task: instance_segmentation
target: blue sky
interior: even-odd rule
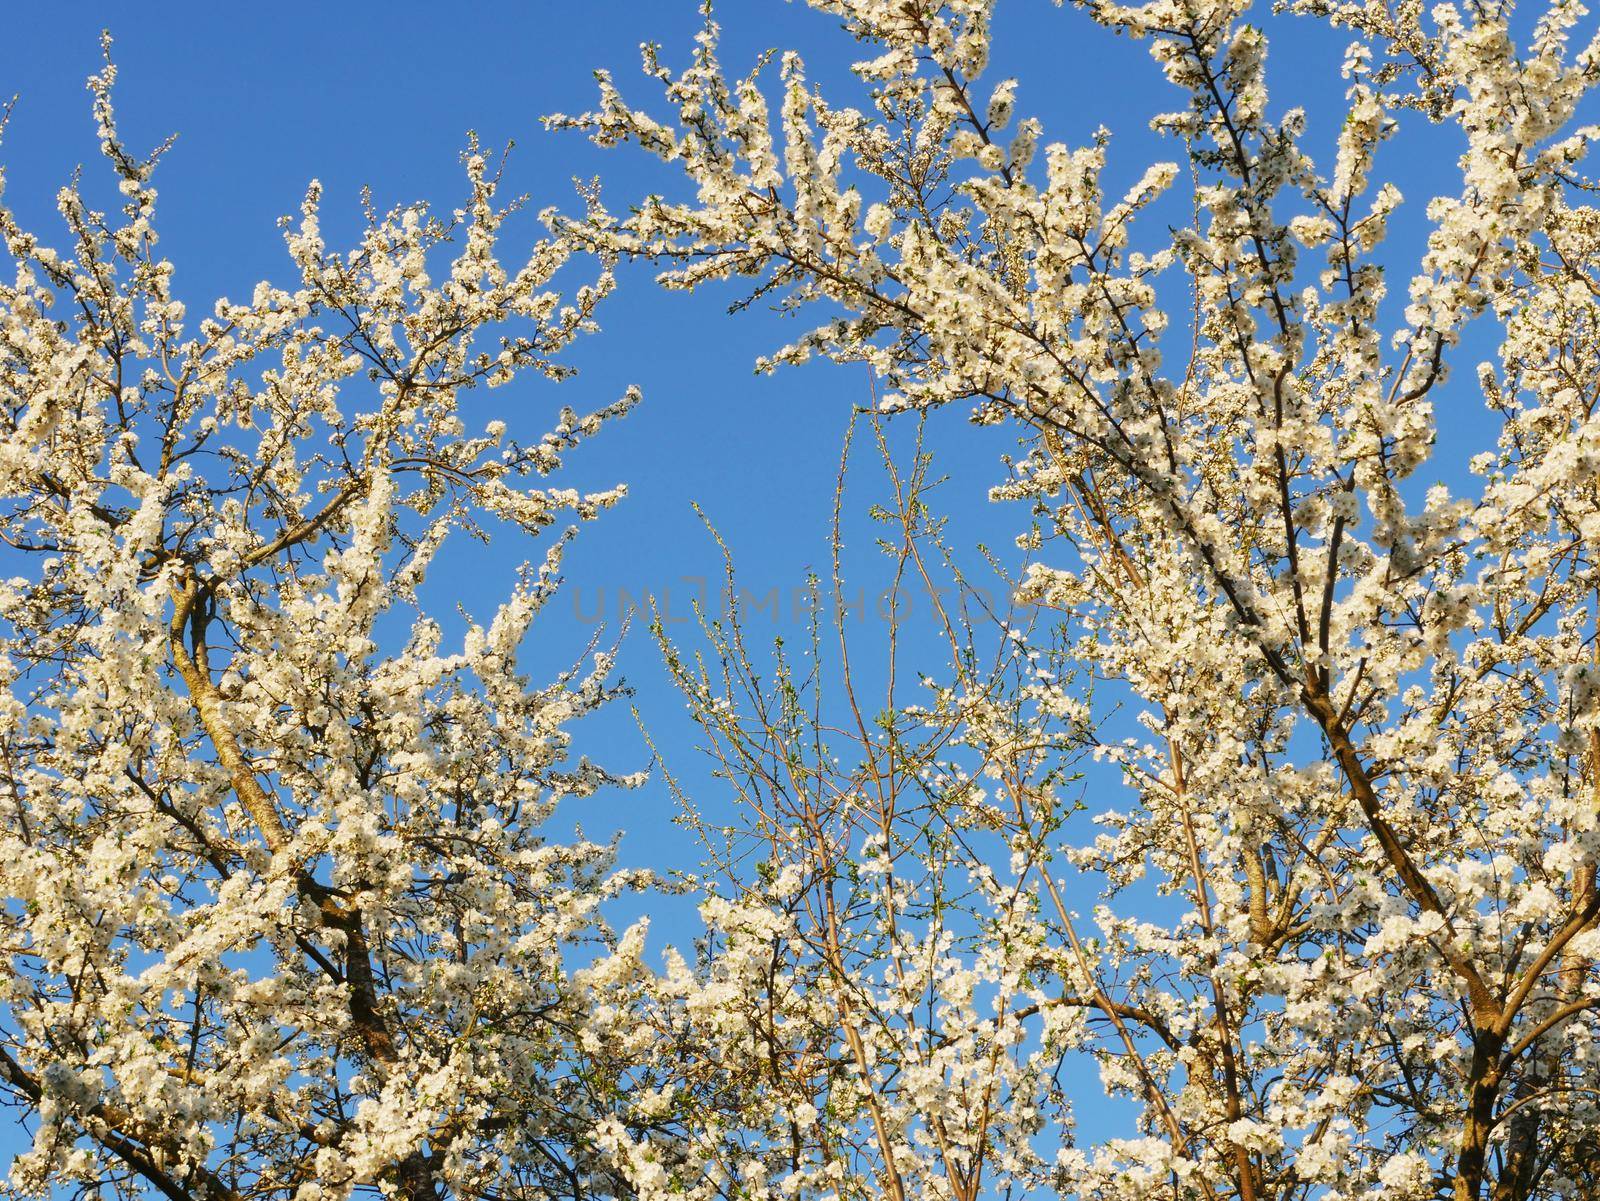
[[[55,227],[52,196],[78,164],[99,168],[84,79],[99,66],[99,29],[115,34],[122,130],[136,149],[179,134],[157,177],[163,245],[193,312],[221,294],[246,295],[257,280],[289,277],[275,219],[296,209],[311,177],[325,184],[324,229],[334,244],[357,229],[359,188],[370,184],[381,207],[425,198],[448,210],[463,194],[458,157],[470,128],[490,147],[517,141],[507,179],[535,205],[575,205],[570,179],[602,173],[613,206],[672,182],[656,165],[628,152],[601,154],[576,135],[543,132],[541,114],[586,109],[595,97],[591,69],[606,65],[637,99],[654,98],[635,70],[641,40],[662,40],[670,63],[682,64],[699,20],[693,0],[498,3],[50,4],[35,0],[11,6],[0,51],[0,95],[19,95],[0,154],[7,172],[6,199],[28,226],[46,234]],[[585,531],[569,557],[564,591],[536,629],[527,664],[545,675],[578,654],[598,608],[614,623],[620,593],[673,589],[672,610],[683,613],[684,577],[716,577],[720,561],[690,504],[699,501],[737,555],[743,580],[757,594],[801,586],[807,568],[825,569],[833,476],[850,408],[869,399],[865,372],[817,364],[764,379],[750,364],[796,330],[763,311],[728,316],[730,294],[664,295],[635,267],[600,316],[604,331],[575,350],[580,377],[558,389],[531,382],[469,398],[468,420],[506,419],[516,437],[537,437],[563,404],[597,408],[638,383],[645,403],[574,456],[563,482],[592,487],[626,480],[631,498]],[[1176,156],[1146,131],[1149,117],[1180,102],[1140,46],[1104,33],[1077,12],[1039,0],[1009,0],[998,20],[994,74],[1020,77],[1019,111],[1043,117],[1047,139],[1082,145],[1101,124],[1114,129],[1109,190],[1133,182],[1152,158]],[[1006,547],[1027,516],[984,501],[1011,435],[973,431],[954,410],[935,417],[931,437],[951,480],[939,494],[957,545]],[[726,0],[724,63],[739,73],[767,46],[801,49],[816,80],[843,85],[855,49],[826,16],[776,0]],[[1276,108],[1303,103],[1312,113],[1310,145],[1325,151],[1338,126],[1340,38],[1307,24],[1272,24]],[[624,859],[663,868],[691,866],[692,848],[670,824],[672,804],[659,783],[586,803],[582,820],[590,835],[625,827]],[[517,564],[542,548],[516,541],[454,551],[430,586],[432,604],[486,619],[509,588]],[[641,627],[623,646],[622,669],[674,770],[707,787],[694,765],[692,732]],[[1386,156],[1409,202],[1396,222],[1402,244],[1416,239],[1422,208],[1455,152],[1423,136],[1420,151]],[[577,731],[578,750],[621,772],[645,766],[649,754],[621,706]],[[862,513],[876,479],[866,459],[848,530],[870,595],[871,533]],[[1470,395],[1446,439],[1482,430]],[[785,602],[785,633],[800,634]]]

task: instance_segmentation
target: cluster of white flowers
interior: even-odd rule
[[[603,252],[652,256],[674,288],[744,276],[784,309],[821,308],[829,319],[764,362],[769,367],[819,354],[872,366],[894,410],[967,402],[978,422],[1016,421],[1031,449],[995,496],[1032,503],[1026,596],[1061,621],[1056,663],[1040,676],[960,677],[922,709],[892,702],[853,769],[806,751],[828,737],[781,700],[700,708],[774,877],[800,866],[802,891],[765,892],[724,859],[742,899],[712,921],[753,976],[727,979],[760,1042],[750,1120],[774,1141],[759,1178],[801,1195],[978,1197],[1036,1188],[1089,1198],[1567,1198],[1600,1193],[1600,984],[1593,950],[1600,907],[1600,565],[1600,218],[1584,168],[1600,53],[1574,0],[1541,9],[1296,0],[1270,20],[1322,20],[1345,32],[1348,102],[1328,164],[1310,156],[1307,113],[1268,107],[1267,34],[1243,0],[1079,1],[1093,22],[1144,41],[1182,102],[1157,122],[1183,166],[1155,162],[1119,203],[1101,194],[1112,142],[1042,146],[1042,123],[1018,112],[1037,80],[984,85],[992,0],[811,0],[867,47],[860,110],[823,98],[788,55],[777,117],[760,102],[756,77],[725,83],[709,18],[691,69],[675,75],[646,53],[673,113],[632,108],[608,76],[594,114],[553,120],[611,145],[633,141],[691,180],[693,200],[646,199],[627,220],[575,219],[567,230]],[[1429,233],[1399,308],[1389,306],[1388,224],[1403,197],[1381,177],[1394,136],[1443,124],[1464,149],[1424,208]],[[1073,1050],[1098,1057],[1104,1087],[1137,1105],[1137,1135],[1078,1151],[1054,1074]],[[1074,747],[1119,767],[1135,799],[1091,840],[1064,829],[1058,783]],[[1476,491],[1435,459],[1436,401],[1485,401],[1499,440],[1472,460]],[[1138,699],[1148,736],[1100,744],[1065,678]],[[1110,888],[1092,935],[1063,900],[1073,867]],[[738,931],[763,929],[752,909],[785,917],[766,960]],[[1498,360],[1451,377],[1455,359],[1494,338]],[[1418,486],[1430,464],[1455,483]]]
[[[618,780],[586,761],[567,763],[571,723],[612,696],[610,656],[539,688],[517,671],[517,648],[556,582],[564,536],[489,623],[446,651],[439,626],[414,608],[429,562],[451,531],[472,531],[485,514],[535,535],[568,511],[587,517],[619,497],[539,486],[575,445],[635,403],[633,394],[584,418],[568,411],[536,445],[509,443],[503,420],[472,433],[465,401],[476,386],[568,374],[555,357],[586,329],[612,284],[609,260],[565,301],[550,285],[559,270],[578,270],[570,241],[551,235],[519,263],[502,261],[496,173],[473,145],[465,157],[467,201],[451,216],[412,206],[375,214],[350,253],[326,247],[315,185],[285,235],[295,278],[190,323],[156,248],[154,162],[133,157],[116,134],[109,65],[90,82],[102,148],[121,190],[121,211],[97,211],[87,181],[60,192],[67,249],[54,250],[0,207],[0,233],[11,268],[0,288],[0,526],[9,577],[0,591],[0,771],[6,783],[0,841],[5,969],[0,975],[0,1091],[33,1115],[32,1146],[11,1165],[5,1194],[334,1199],[372,1188],[406,1198],[592,1195],[596,1131],[660,1125],[646,1103],[633,1111],[610,1045],[583,1035],[591,1010],[633,1004],[627,976],[569,979],[571,966],[608,943],[602,903],[635,883],[602,843],[549,841],[540,830],[557,801]]]

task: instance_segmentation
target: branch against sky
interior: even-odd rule
[[[1267,21],[1323,20],[1347,36],[1348,91],[1332,161],[1312,161],[1301,109],[1268,109],[1267,31],[1235,0],[1080,5],[1103,30],[1144,40],[1179,104],[1157,122],[1173,154],[1112,203],[1099,182],[1118,141],[1051,145],[1020,99],[1051,81],[997,79],[989,61],[992,0],[811,0],[864,46],[857,108],[810,86],[798,55],[779,56],[781,103],[769,110],[763,74],[725,75],[711,15],[683,74],[644,50],[662,105],[636,108],[606,72],[595,112],[551,122],[657,155],[687,184],[641,201],[626,219],[575,218],[565,230],[606,253],[651,257],[674,289],[743,277],[784,312],[817,311],[817,325],[761,366],[826,357],[869,364],[901,411],[964,402],[979,423],[1017,422],[1031,447],[996,497],[1031,501],[1029,598],[1058,617],[1079,680],[1110,682],[1139,698],[1144,734],[1098,748],[1129,785],[1093,840],[1055,832],[1056,791],[1007,766],[1012,740],[971,719],[963,732],[1005,794],[1016,899],[962,964],[932,919],[878,931],[908,963],[942,966],[896,1005],[907,976],[882,957],[846,955],[850,922],[805,945],[836,1000],[830,1035],[805,1041],[818,996],[780,971],[764,980],[772,1066],[806,1064],[793,1106],[790,1184],[803,1195],[958,1197],[1044,1192],[1094,1198],[1577,1198],[1600,1190],[1598,855],[1600,851],[1600,489],[1600,221],[1582,168],[1593,134],[1579,119],[1600,67],[1583,8],[1296,2]],[[1106,1091],[1133,1099],[1142,1115],[1131,1137],[1076,1148],[1065,1116],[1030,1143],[1012,1123],[1047,1100],[1048,1072],[1005,1076],[1006,1106],[990,1104],[969,1052],[1096,1055]],[[908,903],[888,883],[867,885],[824,821],[818,834],[773,843],[781,889],[745,882],[752,912],[727,932],[793,922],[796,903],[867,895],[867,912]],[[1385,239],[1401,193],[1385,179],[1385,142],[1404,124],[1448,126],[1463,152],[1439,163],[1420,259],[1408,260]],[[1488,408],[1470,471],[1438,460],[1436,400]],[[900,880],[968,870],[890,813],[877,854],[905,854]],[[1110,889],[1091,937],[1060,897],[1055,873],[1070,860]],[[958,831],[996,818],[942,794],[938,819]],[[786,759],[760,739],[733,747],[740,771]],[[990,1030],[961,1008],[972,987],[1001,1007]],[[890,796],[924,761],[889,757]],[[1179,915],[1152,904],[1141,879],[1187,904]],[[1459,361],[1478,344],[1497,346],[1489,362]]]

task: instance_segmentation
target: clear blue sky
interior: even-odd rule
[[[112,29],[121,76],[116,97],[124,132],[136,149],[180,135],[157,177],[164,251],[177,263],[179,290],[195,311],[220,294],[247,295],[258,278],[287,278],[275,218],[295,210],[311,177],[325,184],[324,227],[333,243],[357,227],[359,188],[370,184],[381,207],[424,198],[450,209],[462,195],[458,155],[471,128],[491,147],[516,139],[509,186],[532,194],[535,206],[573,203],[570,178],[602,173],[615,206],[670,181],[633,153],[599,153],[577,136],[542,132],[540,115],[590,106],[593,67],[607,66],[641,99],[651,94],[635,71],[640,40],[659,39],[681,65],[699,21],[693,0],[603,0],[599,3],[162,3],[120,5],[22,0],[9,6],[0,54],[0,93],[20,96],[0,153],[7,169],[7,200],[33,229],[53,229],[53,194],[78,164],[99,168],[84,79],[98,67],[98,31]],[[638,383],[645,404],[574,457],[565,481],[591,487],[626,480],[631,499],[587,529],[569,559],[566,591],[536,630],[527,662],[549,669],[569,661],[592,628],[574,609],[616,617],[617,592],[678,586],[672,604],[682,612],[682,576],[717,576],[718,558],[689,505],[699,500],[738,555],[745,579],[758,592],[801,585],[808,564],[823,570],[833,474],[850,406],[867,400],[865,374],[819,365],[757,379],[750,363],[793,332],[766,312],[727,316],[728,295],[662,295],[637,268],[601,316],[604,332],[577,349],[580,378],[556,390],[531,383],[471,397],[468,413],[507,420],[516,436],[537,437],[561,404],[596,407]],[[1079,13],[1039,0],[1009,0],[997,23],[996,73],[1020,77],[1019,109],[1045,118],[1047,139],[1082,144],[1100,124],[1116,130],[1110,175],[1113,189],[1136,178],[1150,159],[1177,155],[1146,132],[1149,117],[1180,102],[1140,47],[1096,29]],[[973,433],[960,412],[939,417],[934,434],[952,481],[941,495],[958,543],[1005,545],[1027,518],[984,501],[1009,436]],[[805,52],[813,78],[841,82],[855,49],[827,17],[779,0],[726,0],[724,63],[741,73],[759,50],[780,45]],[[1312,112],[1312,146],[1330,147],[1338,122],[1340,38],[1301,23],[1273,42],[1276,107],[1302,103]],[[660,867],[689,866],[690,848],[669,824],[671,801],[655,783],[641,793],[600,798],[585,807],[589,834],[627,828],[624,859]],[[466,548],[431,587],[433,603],[487,618],[534,546],[518,542]],[[674,767],[692,778],[692,733],[641,628],[624,646],[622,667]],[[643,767],[649,756],[622,708],[578,731],[578,749],[618,771]],[[1436,173],[1454,154],[1390,155],[1409,201],[1397,224],[1413,232]],[[851,526],[864,562],[872,559],[861,494]]]

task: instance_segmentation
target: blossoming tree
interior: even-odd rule
[[[157,252],[152,168],[117,137],[109,65],[91,81],[94,115],[121,211],[100,212],[76,182],[58,195],[67,244],[56,250],[0,208],[11,272],[0,288],[0,530],[5,546],[0,608],[3,942],[0,1086],[33,1137],[8,1176],[7,1195],[333,1198],[372,1188],[402,1197],[591,1195],[602,1189],[592,1130],[625,1109],[617,1057],[631,1052],[584,1035],[585,1015],[625,999],[630,982],[594,950],[609,939],[599,907],[629,882],[605,844],[548,842],[539,831],[557,804],[614,780],[586,759],[568,763],[568,724],[614,694],[607,653],[538,688],[516,670],[517,648],[556,580],[564,535],[486,625],[449,638],[417,606],[428,565],[450,533],[538,534],[570,512],[586,519],[622,496],[539,486],[573,447],[633,405],[633,395],[583,418],[567,409],[549,434],[526,445],[508,439],[504,421],[471,426],[461,398],[473,387],[568,374],[554,357],[585,331],[612,282],[608,264],[565,303],[550,284],[572,247],[553,237],[509,265],[497,249],[511,206],[496,200],[497,172],[470,146],[463,207],[442,216],[417,205],[369,215],[358,245],[342,254],[324,246],[316,184],[285,234],[295,279],[192,319],[173,292],[173,266]]]
[[[1600,48],[1574,36],[1585,11],[1571,0],[1540,8],[1288,0],[1276,20],[1322,20],[1346,34],[1349,92],[1331,163],[1311,160],[1303,111],[1268,109],[1265,35],[1238,0],[1081,1],[1104,29],[1143,40],[1183,103],[1156,123],[1176,155],[1112,202],[1099,181],[1117,142],[1047,146],[1013,79],[987,84],[992,0],[811,0],[869,48],[860,109],[823,97],[793,54],[782,57],[781,110],[769,113],[760,75],[726,77],[711,22],[681,75],[645,50],[667,111],[633,107],[604,73],[598,110],[569,120],[606,145],[632,141],[686,174],[689,199],[651,197],[624,220],[578,219],[571,231],[610,253],[654,256],[675,288],[744,276],[783,309],[823,308],[825,321],[763,365],[824,356],[869,364],[902,410],[966,402],[979,423],[1017,422],[1029,447],[997,494],[1032,504],[1024,597],[1058,621],[1059,651],[1090,693],[1137,697],[1143,735],[1118,737],[1025,669],[1004,685],[962,670],[918,709],[894,704],[841,762],[820,710],[688,674],[702,719],[759,805],[765,865],[709,907],[730,954],[753,1080],[767,1072],[761,1120],[788,1152],[747,1185],[815,1195],[972,1198],[1045,1192],[1089,1198],[1579,1198],[1600,1192],[1600,887],[1600,585],[1594,544],[1600,535],[1600,221],[1582,165],[1593,135],[1578,122],[1600,74]],[[1385,241],[1401,193],[1383,180],[1385,142],[1406,123],[1447,127],[1463,149],[1426,203],[1427,243],[1409,265]],[[1059,1077],[1085,1051],[1137,1115],[1126,1135],[1077,1146],[1069,1114],[1047,1120]],[[1071,822],[1058,764],[1098,740],[1129,789],[1092,838]],[[1470,407],[1485,435],[1469,465],[1440,461],[1436,403]],[[1091,917],[1073,912],[1073,867],[1107,891]],[[963,765],[942,766],[937,744],[960,739]]]

